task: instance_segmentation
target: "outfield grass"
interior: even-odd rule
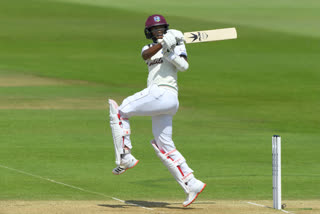
[[[125,199],[184,199],[183,193],[154,153],[149,143],[152,138],[150,118],[132,118],[132,138],[134,145],[134,153],[141,161],[137,167],[120,176],[111,175],[111,171],[114,166],[114,154],[110,129],[107,123],[108,117],[107,98],[111,97],[120,102],[123,98],[146,87],[147,68],[140,56],[141,48],[148,42],[143,35],[144,22],[149,14],[148,7],[139,7],[140,3],[131,8],[126,5],[122,7],[109,2],[103,5],[74,4],[60,1],[13,0],[0,1],[0,164],[90,190]],[[190,68],[188,72],[179,74],[179,89],[180,109],[174,119],[174,140],[178,148],[184,155],[197,176],[208,184],[205,193],[200,196],[204,199],[272,199],[271,135],[278,134],[282,136],[283,160],[283,198],[288,199],[319,199],[320,185],[319,144],[320,98],[319,75],[320,38],[316,36],[319,30],[308,26],[309,20],[320,20],[316,10],[304,7],[303,18],[306,31],[300,35],[295,28],[302,23],[287,25],[280,32],[278,24],[287,21],[287,13],[291,14],[290,3],[282,2],[280,9],[275,12],[276,20],[264,19],[266,25],[260,26],[252,13],[246,14],[247,8],[241,6],[233,23],[224,9],[224,19],[213,19],[204,8],[214,7],[214,1],[202,1],[202,5],[193,5],[193,15],[172,12],[177,5],[172,4],[168,10],[160,9],[172,27],[187,31],[236,26],[239,36],[238,40],[188,45]],[[103,199],[99,196],[79,191],[0,168],[0,199],[58,199]],[[271,18],[277,5],[273,2],[271,7],[262,11]],[[258,8],[266,7],[266,2],[256,3]],[[293,1],[297,9],[300,1]],[[237,1],[240,6],[246,1]],[[282,10],[287,12],[281,18]]]

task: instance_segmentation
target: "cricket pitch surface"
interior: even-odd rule
[[[134,200],[122,202],[118,201],[37,201],[20,201],[0,201],[0,214],[52,214],[88,214],[86,213],[95,214],[109,213],[116,214],[136,214],[153,213],[160,214],[164,213],[177,214],[193,213],[198,214],[210,214],[214,213],[225,214],[267,214],[271,213],[312,214],[320,213],[320,200],[303,200],[299,201],[293,200],[283,202],[287,207],[283,210],[276,210],[272,209],[272,201],[240,201],[224,200],[202,201],[200,200],[195,202],[187,208],[182,207],[182,202],[174,201],[161,202],[159,201],[134,201]]]

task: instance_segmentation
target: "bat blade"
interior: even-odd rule
[[[208,30],[202,31],[188,32],[184,33],[184,39],[186,43],[196,43],[203,42],[218,41],[223,40],[236,39],[237,37],[237,32],[235,28],[225,28],[223,29]]]

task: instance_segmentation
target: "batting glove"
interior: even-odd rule
[[[184,41],[184,36],[182,32],[177,30],[171,29],[166,32],[169,33],[173,35],[175,37],[176,41],[179,45],[183,43]]]
[[[166,49],[173,50],[175,47],[177,42],[175,37],[174,35],[170,33],[166,33],[163,38],[163,43],[164,49]]]

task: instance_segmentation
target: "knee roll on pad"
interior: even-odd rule
[[[115,161],[117,165],[120,165],[121,155],[127,153],[124,149],[123,137],[126,136],[130,135],[130,129],[123,129],[122,126],[121,118],[119,114],[118,108],[118,104],[113,100],[109,99],[110,111],[110,125],[112,132],[113,140],[115,151],[115,157],[116,161]]]
[[[186,175],[184,175],[179,166],[183,163],[185,162],[185,160],[183,156],[175,149],[165,154],[162,150],[161,152],[159,148],[157,145],[155,140],[152,140],[151,143],[157,155],[165,166],[167,167],[170,172],[183,189],[187,195],[189,193],[189,189],[186,183],[192,179],[194,177],[192,173],[190,173]],[[175,153],[179,153],[178,157],[174,160],[169,156],[174,154]]]

